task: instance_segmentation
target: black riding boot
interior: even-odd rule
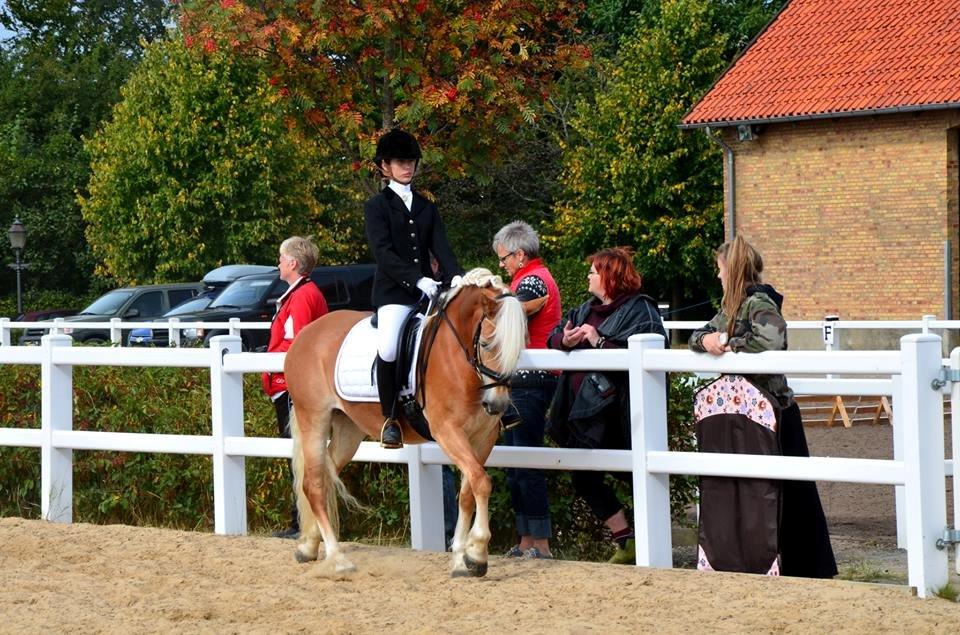
[[[386,362],[378,356],[376,362],[378,391],[382,410],[385,420],[381,430],[381,446],[390,449],[403,448],[401,429],[395,414],[398,393],[397,382],[397,362]]]

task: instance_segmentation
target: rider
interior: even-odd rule
[[[437,294],[440,284],[432,272],[431,255],[435,258],[439,268],[438,275],[443,282],[450,284],[463,273],[452,251],[436,205],[410,188],[422,154],[419,145],[411,134],[395,128],[380,136],[373,161],[387,184],[380,193],[367,200],[364,207],[366,236],[377,265],[373,288],[372,302],[377,311],[378,333],[377,381],[382,412],[385,418],[381,431],[381,447],[398,448],[403,446],[401,430],[394,414],[398,395],[397,362],[399,333],[405,319],[424,295],[431,299]]]

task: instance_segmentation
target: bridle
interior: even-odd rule
[[[484,363],[480,355],[480,351],[486,344],[480,340],[483,325],[489,318],[484,314],[478,322],[472,340],[473,355],[468,349],[460,333],[449,317],[445,305],[438,302],[434,304],[437,313],[441,319],[432,319],[430,331],[424,333],[424,346],[419,357],[420,361],[417,376],[417,389],[425,406],[424,380],[431,351],[441,324],[446,323],[452,332],[457,343],[463,352],[467,361],[475,371],[481,383],[479,391],[497,387],[508,387],[513,374],[505,374],[491,368]],[[493,297],[498,301],[506,297],[513,297],[513,293],[505,292]]]

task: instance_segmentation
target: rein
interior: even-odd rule
[[[477,374],[482,384],[477,390],[484,390],[499,386],[509,387],[510,375],[506,375],[495,370],[484,364],[480,356],[480,341],[482,326],[487,317],[483,315],[477,324],[472,341],[474,353],[471,355],[460,334],[448,315],[445,306],[438,306],[437,311],[443,322],[447,324],[453,333],[456,341],[463,352],[467,361]],[[431,351],[441,324],[441,320],[433,320],[429,331],[424,333],[422,353],[417,374],[417,390],[420,395],[424,409],[426,407],[425,384],[424,380]],[[501,293],[493,299],[499,300],[513,295],[512,293]],[[484,383],[487,379],[492,380]]]

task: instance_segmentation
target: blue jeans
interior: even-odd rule
[[[552,532],[547,493],[546,477],[544,471],[524,468],[507,468],[506,472],[518,535],[540,539],[549,538]],[[502,444],[508,446],[539,447],[543,445],[546,412],[555,391],[557,379],[551,376],[530,381],[524,381],[524,385],[511,388],[511,398],[522,420],[520,425],[504,432]]]

